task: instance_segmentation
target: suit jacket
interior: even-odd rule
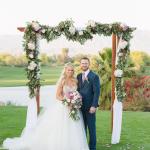
[[[100,93],[100,83],[99,76],[92,71],[90,71],[87,76],[87,81],[86,79],[83,83],[82,78],[82,73],[81,73],[77,75],[78,85],[78,89],[77,89],[81,95],[82,96],[83,104],[81,109],[84,110],[89,110],[89,109],[91,106],[96,107],[100,106],[98,105]]]

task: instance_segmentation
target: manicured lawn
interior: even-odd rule
[[[97,150],[150,150],[150,134],[149,136],[150,130],[149,126],[150,122],[150,112],[124,112],[123,115],[123,125],[121,139],[120,144],[115,145],[111,145],[110,143],[111,139],[110,124],[110,117],[111,115],[109,111],[98,111],[97,116]],[[2,141],[7,137],[14,137],[19,136],[22,130],[25,125],[26,111],[26,107],[5,106],[1,106],[0,109],[0,144],[2,144]]]
[[[22,86],[26,85],[27,80],[26,77],[26,72],[24,67],[12,67],[4,66],[0,66],[0,87],[4,87],[17,86]],[[60,75],[62,68],[61,66],[51,67],[45,66],[41,68],[42,75],[41,76],[42,82],[41,80],[42,85],[48,85],[55,84],[58,79],[58,78]]]
[[[18,86],[22,86],[26,85],[27,82],[26,75],[25,67],[16,67],[4,66],[0,66],[0,87],[7,87]],[[42,72],[41,79],[42,79],[41,82],[42,85],[51,85],[56,83],[59,77],[63,67],[61,66],[49,67],[51,66],[44,66],[42,67],[41,68],[41,74]],[[145,69],[146,69],[146,73],[142,75],[150,75],[150,66],[146,66]]]
[[[150,66],[145,66],[146,74],[144,75],[150,75]]]

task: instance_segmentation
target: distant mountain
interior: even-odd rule
[[[76,54],[79,53],[96,53],[105,47],[111,47],[111,37],[107,37],[101,36],[102,37],[96,36],[95,36],[93,40],[88,40],[84,45],[80,45],[80,44],[76,42],[68,41],[63,37],[62,37],[47,44],[45,40],[42,40],[40,44],[41,53],[42,52],[50,54],[58,54],[62,48],[66,47],[70,49],[69,50],[70,55]],[[0,35],[0,52],[8,52],[14,54],[18,54],[23,52],[22,41],[23,41],[22,36],[24,35]],[[150,55],[150,31],[140,30],[136,30],[133,35],[134,37],[131,41],[131,50],[138,50],[148,52]]]

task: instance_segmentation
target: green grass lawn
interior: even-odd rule
[[[145,75],[150,75],[150,66],[147,66],[145,67],[146,73]]]
[[[26,76],[26,72],[24,67],[14,67],[4,66],[0,66],[0,87],[17,86],[22,86],[26,85],[27,81]],[[45,66],[41,68],[42,75],[41,76],[42,82],[41,80],[42,85],[46,85],[55,84],[58,79],[58,78],[60,75],[62,68],[61,66],[51,67]]]
[[[27,81],[26,76],[26,72],[24,67],[16,67],[4,66],[0,66],[0,87],[7,87],[18,86],[22,86],[26,85]],[[51,85],[56,83],[60,75],[61,71],[63,67],[61,66],[49,67],[51,66],[45,66],[41,67],[41,74],[42,72],[41,79],[42,79],[41,82],[42,85]],[[146,69],[146,73],[143,75],[150,75],[150,66],[146,66],[145,69]]]
[[[123,115],[123,125],[121,139],[120,143],[116,145],[111,145],[110,143],[111,139],[110,124],[110,117],[111,115],[109,111],[98,111],[97,116],[97,150],[150,150],[150,126],[149,128],[150,120],[150,112],[124,112]],[[2,141],[7,137],[14,137],[19,136],[22,130],[25,125],[26,109],[26,107],[5,106],[1,106],[0,109],[0,144],[2,144]]]

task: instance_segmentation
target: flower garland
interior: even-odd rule
[[[40,86],[40,60],[38,56],[39,56],[39,38],[48,40],[46,41],[48,42],[58,38],[62,35],[63,35],[69,40],[76,41],[80,43],[80,44],[84,44],[87,40],[92,39],[94,35],[99,34],[97,35],[111,36],[114,32],[118,37],[122,37],[122,39],[121,43],[118,48],[119,50],[117,54],[118,59],[117,62],[115,74],[116,80],[116,86],[117,98],[121,100],[124,98],[122,79],[123,75],[123,69],[125,66],[126,62],[129,52],[129,44],[130,40],[132,37],[132,33],[135,29],[136,28],[131,28],[128,26],[124,24],[119,23],[107,24],[102,24],[91,20],[87,23],[86,27],[82,29],[78,29],[74,27],[73,23],[75,23],[71,20],[67,20],[59,23],[57,27],[52,27],[45,25],[40,25],[39,22],[35,21],[28,23],[26,29],[25,27],[24,39],[24,43],[23,45],[26,52],[26,56],[28,60],[28,65],[26,69],[27,73],[28,82],[27,84],[29,88],[30,93],[30,97],[33,98],[36,94],[37,88],[41,87]]]

